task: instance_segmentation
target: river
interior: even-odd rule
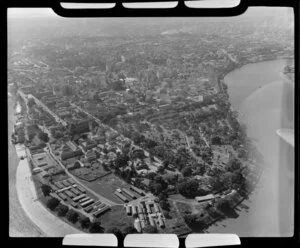
[[[294,128],[294,87],[293,82],[288,81],[282,73],[283,69],[286,64],[286,60],[282,59],[249,64],[244,66],[229,73],[224,79],[225,82],[228,86],[228,91],[232,107],[240,113],[240,119],[247,127],[248,136],[253,139],[254,143],[264,157],[265,162],[264,171],[256,189],[250,197],[237,209],[238,217],[227,219],[212,226],[208,230],[209,233],[235,233],[242,237],[259,237],[263,236],[268,237],[285,237],[293,235],[294,205],[294,149],[284,141],[276,134],[276,130],[282,128]]]

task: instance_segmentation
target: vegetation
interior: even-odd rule
[[[46,184],[42,184],[41,189],[44,195],[45,196],[49,196],[49,195],[51,192],[51,187],[50,186]]]
[[[59,204],[56,208],[58,216],[63,217],[64,215],[65,217],[68,212],[69,210],[69,207],[65,205],[61,204]]]
[[[75,223],[77,222],[79,218],[79,214],[75,211],[72,209],[70,209],[66,215],[66,217],[70,222]]]
[[[157,228],[150,225],[146,225],[144,229],[143,230],[144,233],[158,233],[158,229]]]
[[[59,204],[61,202],[57,199],[53,197],[52,197],[47,201],[46,205],[50,210],[54,210]]]
[[[50,140],[49,139],[48,134],[41,131],[38,136],[40,140],[41,140],[46,143]]]
[[[132,226],[127,226],[123,229],[122,233],[124,234],[125,237],[127,234],[137,233],[137,230]]]
[[[86,229],[90,227],[91,223],[90,219],[88,217],[82,216],[79,221],[80,221],[80,224],[83,229]]]
[[[102,233],[104,232],[104,228],[102,227],[100,222],[96,221],[98,222],[95,222],[91,223],[89,230],[90,233]]]

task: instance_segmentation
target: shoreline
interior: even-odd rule
[[[276,56],[273,58],[271,58],[259,60],[254,62],[244,63],[230,70],[229,69],[227,73],[222,74],[222,77],[219,77],[218,80],[219,88],[223,90],[222,86],[225,85],[229,88],[230,87],[229,85],[225,83],[225,77],[232,72],[236,70],[240,69],[245,66],[252,64],[256,64],[264,62],[273,61],[286,60],[286,61],[290,60],[294,60],[294,58],[289,56]],[[242,203],[247,201],[248,199],[251,204],[251,199],[248,198],[257,193],[258,185],[261,181],[262,175],[266,173],[266,165],[264,162],[260,163],[259,164],[259,173],[257,176],[257,180],[256,180],[252,190],[251,190],[247,196],[241,198],[241,200],[232,209],[239,212],[244,210],[238,208],[242,205]],[[221,222],[231,218],[225,217],[227,218],[218,218],[214,221],[207,225],[203,230],[204,232],[208,233],[208,231],[211,227],[214,230],[221,230],[218,226],[219,223],[224,226],[224,223]],[[227,89],[223,91],[228,94]],[[241,123],[241,120],[238,121]],[[248,212],[247,209],[246,212]],[[227,225],[226,223],[225,226]]]
[[[22,207],[18,194],[16,186],[17,180],[16,175],[20,160],[17,155],[15,148],[11,141],[11,134],[13,131],[14,125],[17,119],[15,115],[15,108],[16,102],[14,96],[8,96],[8,138],[7,140],[8,144],[9,162],[8,160],[9,192],[9,237],[41,237],[45,235],[40,228],[31,220]]]
[[[224,91],[223,85],[225,84],[227,88],[228,86],[225,82],[225,77],[232,72],[241,68],[248,65],[253,64],[271,61],[282,60],[291,60],[295,58],[289,57],[284,57],[276,56],[273,58],[266,58],[261,60],[250,62],[238,64],[232,68],[231,68],[225,72],[221,73],[220,77],[219,75],[217,81],[220,90],[221,89],[222,89],[222,93],[226,93],[228,96],[228,92],[226,88]],[[262,174],[264,173],[264,165],[263,163],[259,165],[258,175],[254,185],[253,185],[251,190],[248,192],[246,196],[242,196],[232,209],[236,211],[238,207],[250,197],[255,191],[257,187],[257,184],[260,182]],[[203,232],[205,232],[211,227],[219,222],[226,220],[229,217],[217,217],[217,218],[212,221],[212,222],[208,224],[203,228]],[[241,119],[240,121],[238,116],[238,122],[241,123]]]
[[[17,179],[16,183],[18,195],[22,206],[24,210],[30,219],[44,232],[46,236],[51,237],[62,237],[68,234],[83,233],[70,225],[58,218],[46,209],[43,205],[38,198],[34,183],[31,177],[31,172],[27,158],[24,159],[20,161],[17,171]],[[25,152],[23,147],[18,151],[18,156],[22,156]]]
[[[23,155],[25,155],[25,151],[20,144],[14,145],[11,143],[10,136],[12,132],[13,126],[16,120],[15,113],[15,108],[9,110],[9,130],[10,130],[8,138],[10,154],[11,153],[9,164],[10,168],[15,168],[15,171],[10,171],[9,173],[10,185],[13,178],[15,182],[13,186],[16,193],[16,197],[20,206],[24,218],[28,221],[30,221],[30,230],[23,232],[18,230],[18,235],[16,235],[16,230],[13,230],[12,222],[16,220],[12,216],[14,214],[15,209],[12,210],[11,195],[10,198],[10,237],[22,237],[26,236],[33,237],[61,237],[67,234],[77,233],[81,233],[81,232],[51,213],[37,198],[37,194],[35,186],[31,176],[31,172],[27,157],[23,160],[18,159]],[[14,99],[10,98],[13,106],[16,102]],[[19,219],[20,216],[14,217]]]

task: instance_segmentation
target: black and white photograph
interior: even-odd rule
[[[294,155],[294,55],[294,9],[289,7],[253,6],[238,16],[184,17],[87,17],[68,18],[57,15],[51,8],[7,8],[7,75],[9,211],[9,237],[63,237],[68,234],[99,233],[113,233],[118,237],[133,233],[168,233],[184,237],[192,233],[234,233],[241,237],[292,237],[294,233],[295,166]]]

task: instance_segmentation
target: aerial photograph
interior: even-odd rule
[[[49,8],[10,8],[7,12],[7,91],[9,198],[9,237],[61,237],[75,233],[111,233],[122,236],[132,233],[172,233],[184,238],[191,233],[235,233],[242,237],[290,237],[294,235],[294,10],[287,7],[249,7],[242,15],[227,17],[150,17],[68,18],[57,15]]]

